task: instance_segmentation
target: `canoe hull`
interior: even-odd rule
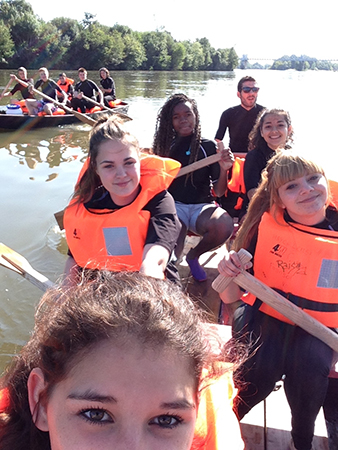
[[[11,114],[0,114],[0,132],[5,132],[11,130],[40,128],[53,127],[72,124],[78,124],[83,123],[78,118],[71,114],[48,116],[35,116]],[[126,114],[128,110],[128,104],[126,103],[109,111],[101,111],[91,114],[86,115],[96,120],[101,116],[108,113],[108,114],[121,113]]]

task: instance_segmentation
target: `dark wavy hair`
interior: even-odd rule
[[[293,131],[291,124],[291,120],[290,116],[288,112],[282,109],[270,109],[264,108],[259,114],[254,125],[254,126],[249,135],[249,140],[248,149],[249,151],[263,146],[265,143],[265,141],[261,134],[261,131],[265,120],[268,115],[272,114],[280,116],[284,119],[289,128],[291,125],[291,130],[287,138],[286,143],[284,147],[286,149],[290,149],[293,142]]]
[[[200,118],[196,101],[181,93],[171,95],[158,113],[153,146],[153,151],[156,155],[170,157],[171,147],[176,136],[176,132],[173,128],[173,109],[179,104],[189,102],[192,106],[193,111],[195,115],[196,121],[195,129],[192,137],[190,158],[189,160],[189,164],[196,161],[201,141],[201,131]]]

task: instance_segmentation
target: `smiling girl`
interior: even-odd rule
[[[274,154],[277,149],[283,149],[290,148],[289,144],[293,142],[292,138],[293,134],[289,113],[280,109],[264,109],[257,118],[256,122],[249,136],[249,151],[246,157],[244,165],[244,182],[248,200],[251,200],[256,190],[261,179],[261,174],[268,161]]]
[[[221,450],[225,446],[207,446],[212,440],[207,431],[202,437],[197,416],[204,413],[201,394],[202,369],[209,369],[209,375],[215,373],[212,368],[216,358],[211,355],[202,315],[175,284],[134,273],[116,273],[102,272],[94,274],[92,279],[70,289],[60,288],[48,291],[41,301],[37,311],[34,330],[30,340],[15,359],[0,385],[7,398],[0,403],[0,449],[23,450],[198,450]],[[227,382],[228,389],[223,390],[220,407],[217,411],[221,425],[220,435],[230,441],[232,450],[243,450],[238,423],[228,400],[231,384]],[[214,416],[209,427],[214,427],[217,420]],[[222,410],[229,411],[222,416]]]
[[[269,162],[262,175],[262,181],[250,203],[247,214],[234,243],[234,248],[219,265],[219,271],[224,275],[231,277],[250,267],[251,262],[243,266],[236,252],[243,247],[254,255],[253,272],[257,278],[284,296],[320,322],[333,330],[338,328],[337,262],[338,258],[338,212],[335,206],[331,205],[328,181],[321,166],[310,160],[291,151],[278,151]],[[236,309],[232,330],[240,336],[250,333],[255,343],[252,349],[252,355],[243,366],[243,378],[247,385],[246,389],[241,388],[237,398],[236,412],[240,420],[255,405],[267,397],[274,387],[276,382],[284,376],[285,391],[292,413],[292,438],[291,449],[310,450],[313,436],[315,419],[324,401],[328,385],[328,378],[334,351],[321,341],[295,325],[279,313],[251,294],[244,294],[234,282],[220,296],[225,303],[231,303],[240,299],[244,302]]]
[[[66,274],[70,283],[75,281],[80,268],[137,271],[159,278],[166,276],[176,280],[176,272],[168,262],[177,240],[180,229],[173,198],[166,190],[179,170],[180,164],[175,161],[141,153],[138,142],[116,118],[101,118],[91,132],[89,146],[89,157],[82,170],[74,192],[72,201],[65,211],[64,222],[67,242],[70,250],[70,256],[66,264]]]

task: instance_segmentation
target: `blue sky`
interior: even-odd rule
[[[299,56],[303,54],[320,59],[338,59],[337,30],[336,17],[337,11],[336,0],[325,0],[317,1],[287,0],[276,2],[269,0],[257,0],[256,2],[245,0],[234,1],[210,0],[205,1],[175,0],[164,2],[157,0],[129,0],[113,2],[95,2],[91,0],[76,0],[61,3],[55,2],[47,8],[45,0],[29,0],[36,14],[46,21],[61,16],[82,20],[85,12],[96,14],[96,18],[100,23],[110,26],[118,23],[139,31],[149,31],[164,28],[177,40],[193,40],[204,37],[208,38],[212,46],[216,48],[235,47],[238,55],[246,54],[251,58],[260,58],[271,59],[293,54]],[[57,9],[58,3],[63,9]]]

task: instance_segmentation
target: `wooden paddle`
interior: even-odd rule
[[[83,122],[92,126],[96,123],[96,121],[88,116],[72,109],[52,98],[48,96],[42,92],[36,89],[32,86],[25,82],[21,80],[18,81],[25,87],[31,86],[32,91],[47,100],[53,103],[59,107],[65,110],[67,113],[72,114],[76,117],[82,122]]]
[[[334,332],[306,313],[301,309],[278,293],[264,284],[246,271],[242,270],[240,274],[235,277],[227,277],[220,275],[213,281],[212,286],[218,293],[223,292],[228,285],[233,281],[238,285],[253,294],[263,302],[267,304],[306,331],[324,342],[335,351],[338,352],[338,335]],[[244,249],[240,249],[238,254],[242,263],[250,261],[252,255]]]
[[[13,80],[12,78],[11,78],[5,87],[0,96],[0,100],[2,99],[4,95],[7,91],[10,85],[12,84]]]
[[[82,93],[82,98],[87,101],[91,102],[95,105],[98,106],[104,110],[111,112],[109,113],[114,113],[119,115],[120,117],[126,121],[129,121],[133,119],[129,116],[123,113],[118,112],[114,112],[114,109],[101,104],[93,99],[86,96]]]
[[[34,269],[32,267],[26,259],[21,255],[2,243],[0,243],[0,265],[9,269],[19,274],[29,281],[44,292],[50,288],[55,287],[54,283]]]

